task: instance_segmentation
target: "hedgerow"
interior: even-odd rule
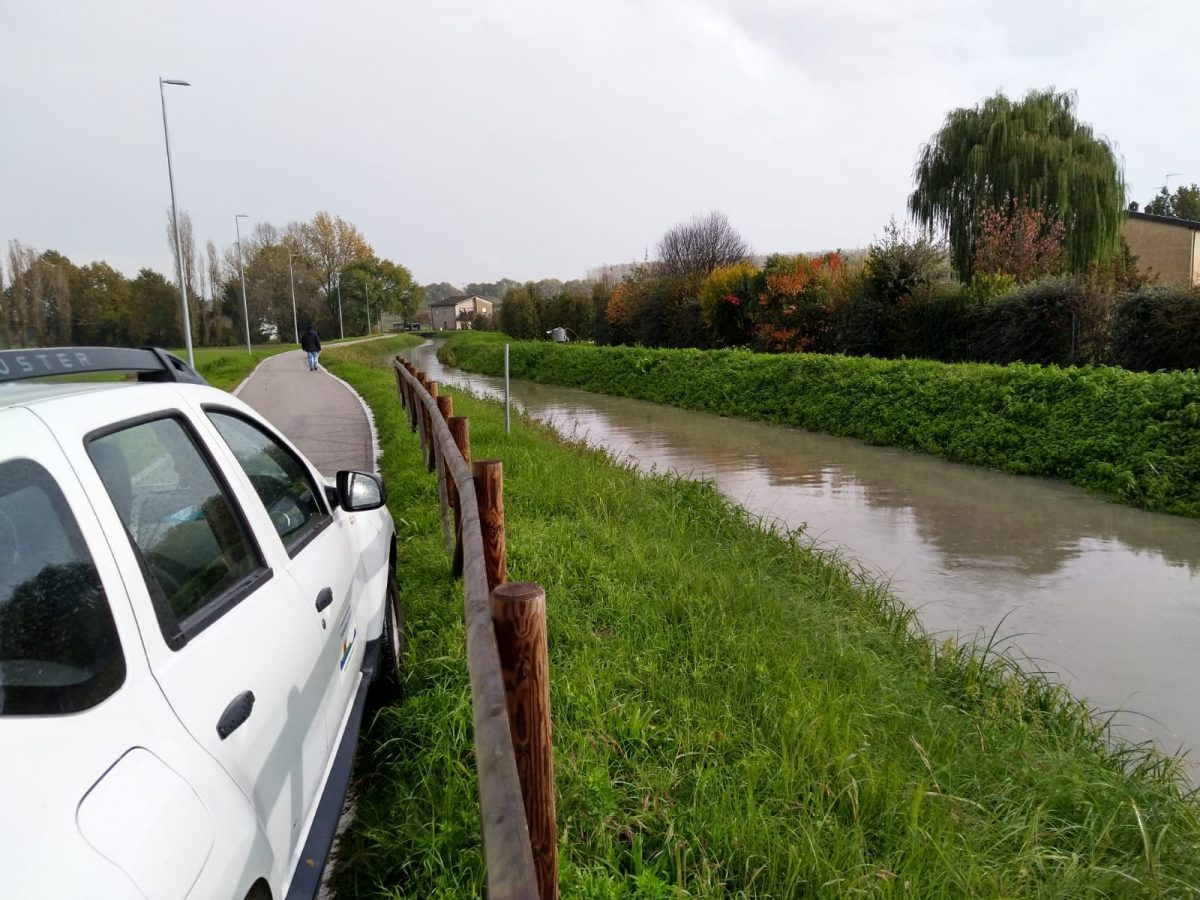
[[[1124,504],[1200,518],[1200,372],[1137,373],[1110,367],[966,364],[809,354],[764,355],[741,350],[667,350],[516,341],[510,348],[511,376],[851,437],[1014,473],[1056,478],[1109,494]],[[445,360],[474,371],[498,375],[502,369],[502,337],[461,335],[441,349]]]

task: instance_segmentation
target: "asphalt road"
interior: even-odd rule
[[[285,434],[324,475],[330,478],[341,468],[375,473],[375,449],[368,415],[358,397],[344,383],[328,374],[321,365],[316,372],[308,370],[306,353],[295,349],[269,357],[242,383],[237,395]]]

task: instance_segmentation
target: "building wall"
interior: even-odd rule
[[[1163,286],[1190,287],[1200,283],[1200,259],[1198,255],[1200,232],[1182,226],[1128,217],[1124,225],[1124,237],[1132,253],[1138,258],[1137,265],[1141,271],[1151,276],[1157,276],[1157,284]]]
[[[1200,230],[1192,233],[1192,286],[1200,286]]]
[[[459,301],[453,306],[431,307],[431,322],[434,330],[464,330],[470,328],[470,319],[480,312],[491,317],[493,310],[492,301],[479,297],[468,297]],[[466,313],[466,319],[459,318]]]

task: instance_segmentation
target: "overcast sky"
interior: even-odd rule
[[[1078,115],[1118,146],[1132,198],[1144,204],[1172,172],[1171,186],[1200,180],[1200,4],[1195,0],[984,0],[746,0],[593,0],[238,2],[0,0],[0,239],[60,250],[80,265],[101,258],[132,275],[142,266],[173,271],[164,229],[169,193],[157,78],[186,79],[193,85],[166,89],[178,202],[193,215],[199,242],[233,243],[235,212],[281,225],[325,209],[356,224],[379,255],[407,265],[420,282],[581,277],[591,267],[643,258],[667,227],[696,213],[722,209],[757,252],[863,247],[904,211],[916,155],[952,107],[973,105],[1000,89],[1011,95],[1049,86],[1078,91]]]

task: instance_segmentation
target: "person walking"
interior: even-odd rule
[[[306,326],[307,327],[300,340],[301,347],[307,354],[308,363],[310,371],[317,371],[318,367],[318,355],[321,349],[321,345],[318,333],[311,323]]]

